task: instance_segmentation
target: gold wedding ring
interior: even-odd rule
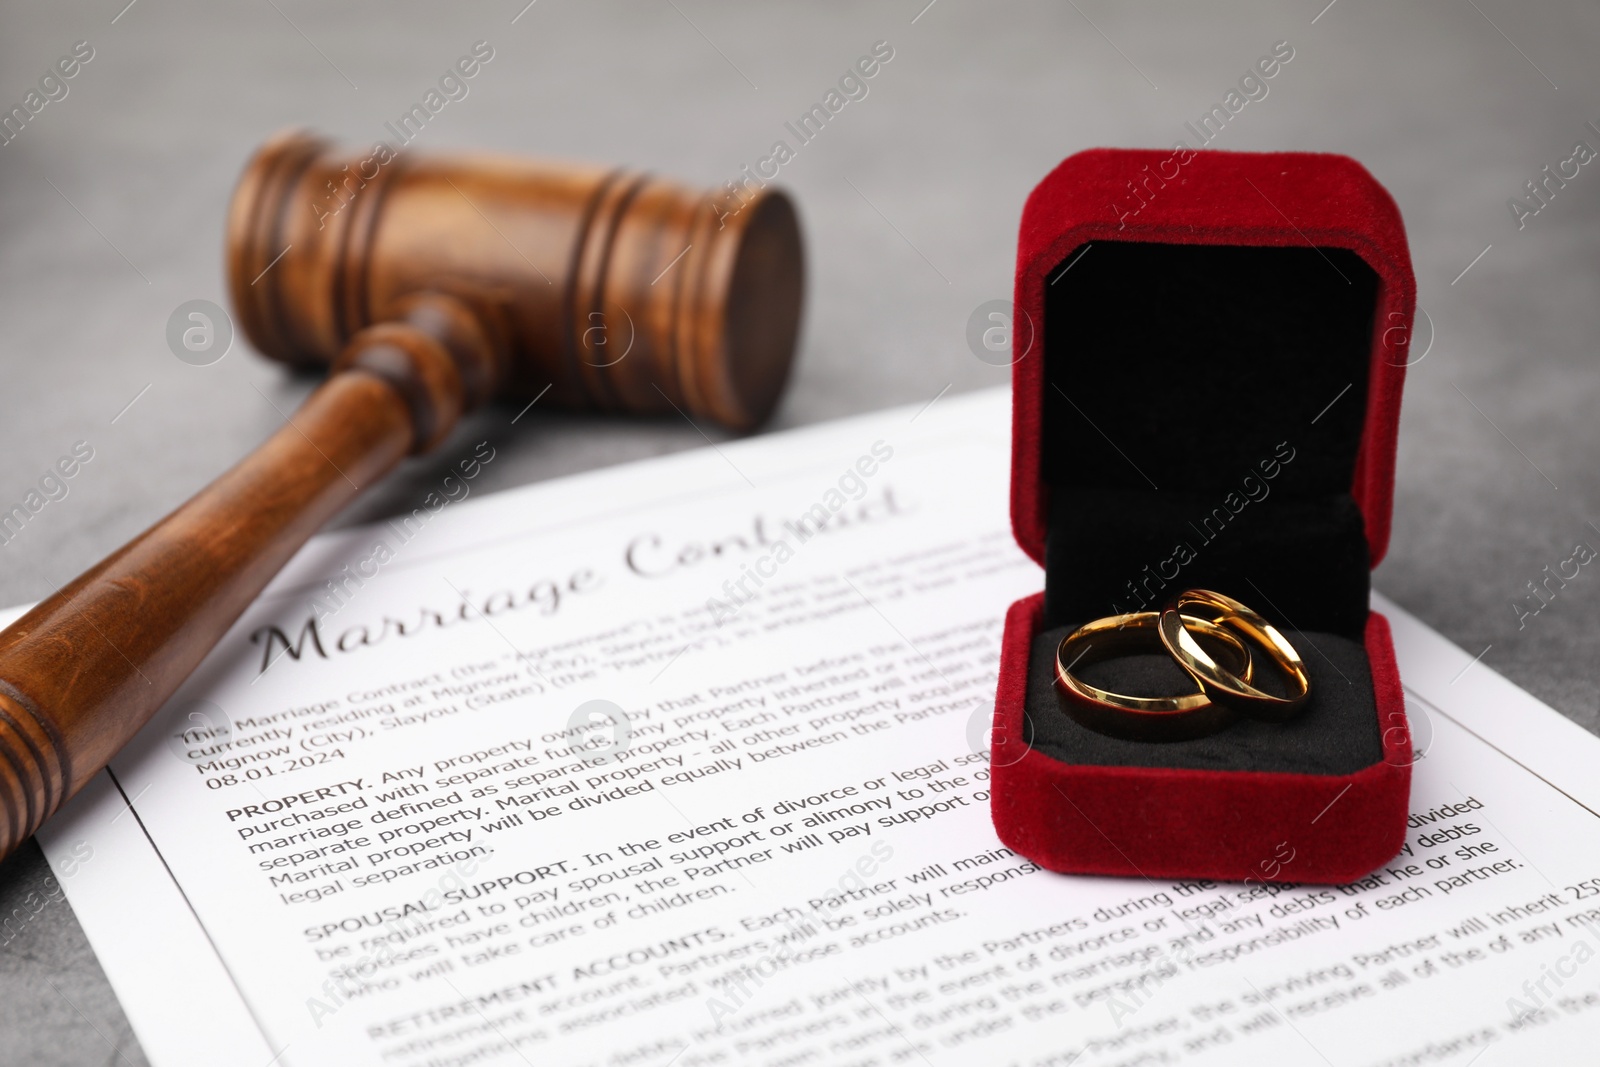
[[[1310,681],[1305,665],[1297,651],[1268,620],[1233,598],[1209,590],[1193,589],[1180,594],[1160,613],[1158,629],[1163,646],[1196,681],[1209,700],[1252,718],[1281,723],[1297,713],[1310,696]],[[1252,652],[1263,653],[1288,683],[1288,696],[1277,696],[1255,687],[1252,678],[1210,654],[1198,638],[1215,638],[1215,626],[1243,636],[1252,642]],[[1212,629],[1196,625],[1202,621],[1212,624]]]
[[[1161,612],[1145,611],[1102,618],[1080,627],[1061,640],[1056,652],[1056,680],[1067,714],[1086,728],[1114,737],[1145,741],[1169,741],[1191,739],[1217,732],[1235,720],[1234,709],[1211,699],[1204,690],[1175,697],[1140,697],[1114,693],[1089,684],[1073,674],[1073,669],[1127,654],[1147,653],[1160,649]],[[1187,617],[1179,620],[1189,642],[1199,647],[1202,640],[1212,645],[1212,651],[1200,648],[1208,663],[1220,670],[1225,663],[1229,677],[1248,685],[1254,674],[1250,649],[1227,627],[1203,617]]]

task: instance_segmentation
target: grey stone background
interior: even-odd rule
[[[1091,1],[1003,4],[955,0],[755,5],[693,0],[316,3],[305,0],[7,4],[0,15],[0,103],[8,110],[79,39],[95,56],[0,154],[0,503],[10,506],[78,439],[91,443],[95,457],[0,555],[0,603],[38,599],[138,532],[268,435],[312,385],[255,356],[241,340],[218,364],[197,368],[174,359],[163,338],[169,312],[194,297],[226,304],[220,259],[224,210],[239,167],[263,137],[292,124],[368,144],[480,38],[496,50],[466,99],[448,105],[417,140],[417,149],[477,148],[633,164],[713,186],[754,161],[878,39],[891,42],[895,58],[781,174],[801,204],[811,257],[809,302],[798,369],[772,430],[1006,382],[1007,372],[976,360],[964,341],[968,314],[982,301],[1009,296],[1016,224],[1026,192],[1063,156],[1090,145],[1169,146],[1280,39],[1295,57],[1216,139],[1215,148],[1332,150],[1356,156],[1395,194],[1408,227],[1422,304],[1403,416],[1393,548],[1375,584],[1473,654],[1591,730],[1600,728],[1600,575],[1585,570],[1520,631],[1513,603],[1581,541],[1600,547],[1596,340],[1600,327],[1600,163],[1587,166],[1519,231],[1506,201],[1581,140],[1600,150],[1599,6],[1577,3],[1308,1],[1179,5]],[[0,1061],[19,1064],[144,1063],[137,1043],[67,904],[50,901],[0,949]],[[458,440],[493,435],[501,454],[479,486],[501,488],[705,443],[697,430],[676,418],[640,423],[539,410],[511,431],[506,409],[479,414]],[[449,461],[449,448],[400,472],[342,519],[349,523],[409,507]],[[0,915],[51,894],[43,859],[32,844],[0,867]]]

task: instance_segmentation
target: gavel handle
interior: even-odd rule
[[[335,373],[259,448],[165,518],[42,602],[0,634],[0,858],[10,853],[110,760],[171,696],[285,563],[327,520],[412,451],[422,451],[444,437],[462,410],[461,379],[451,352],[410,327],[387,324],[353,340]]]

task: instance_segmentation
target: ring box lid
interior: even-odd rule
[[[1381,561],[1389,538],[1400,396],[1408,354],[1416,292],[1402,220],[1392,198],[1360,164],[1345,156],[1314,153],[1240,153],[1179,149],[1169,150],[1092,149],[1066,158],[1028,197],[1020,227],[1015,293],[1013,389],[1012,524],[1018,545],[1044,565],[1052,507],[1045,426],[1048,354],[1070,323],[1050,320],[1047,307],[1074,289],[1089,292],[1093,271],[1072,272],[1102,244],[1102,268],[1114,253],[1123,264],[1146,263],[1156,277],[1167,263],[1185,263],[1192,279],[1198,262],[1225,269],[1250,249],[1300,249],[1327,262],[1327,277],[1295,291],[1297,307],[1272,323],[1315,330],[1320,301],[1349,328],[1352,312],[1337,305],[1372,294],[1362,418],[1339,477],[1348,469],[1348,494],[1360,511],[1369,567]],[[1241,340],[1271,349],[1274,339],[1245,317],[1247,299],[1234,322],[1223,299],[1206,306],[1205,330],[1238,330]],[[1130,294],[1125,312],[1144,318],[1162,316],[1172,305],[1153,295]],[[1097,411],[1078,412],[1119,454],[1124,450],[1095,421]],[[1376,278],[1352,278],[1351,260],[1340,249],[1354,255]],[[1172,429],[1175,447],[1192,448],[1179,424]],[[1338,400],[1329,396],[1295,397],[1299,405]],[[1195,489],[1179,477],[1161,488]],[[1101,301],[1092,308],[1113,315],[1120,309]],[[1177,251],[1215,247],[1215,256]],[[1264,351],[1259,357],[1265,365],[1279,353]],[[1138,271],[1122,277],[1137,283]]]

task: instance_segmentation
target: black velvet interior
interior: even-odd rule
[[[1157,609],[1176,592],[1197,587],[1228,593],[1279,624],[1359,637],[1367,616],[1370,567],[1361,513],[1347,493],[1308,498],[1278,497],[1275,481],[1257,479],[1259,501],[1240,494],[1229,499],[1239,510],[1233,513],[1219,494],[1102,489],[1091,492],[1097,507],[1084,509],[1080,492],[1053,497],[1047,547],[1046,619],[1079,622],[1121,612]]]
[[[1269,724],[1242,719],[1214,736],[1176,742],[1139,742],[1108,737],[1081,726],[1061,708],[1052,670],[1056,647],[1073,626],[1046,629],[1034,636],[1026,710],[1032,748],[1056,759],[1075,764],[1140,766],[1339,775],[1353,773],[1383,758],[1368,661],[1362,643],[1334,634],[1284,630],[1284,636],[1300,651],[1310,676],[1312,697],[1307,706],[1287,724]],[[1082,668],[1083,679],[1111,691],[1154,696],[1193,692],[1193,684],[1171,658],[1158,651],[1148,656],[1128,656]]]
[[[1043,411],[1043,475],[1050,488],[1051,511],[1046,563],[1046,625],[1082,622],[1202,584],[1246,601],[1278,624],[1359,636],[1367,610],[1369,578],[1364,528],[1349,491],[1363,430],[1377,278],[1359,256],[1341,249],[1189,246],[1098,241],[1047,284]],[[1180,544],[1195,557],[1172,577]]]
[[[1050,497],[1043,631],[1034,637],[1026,709],[1035,749],[1068,763],[1350,774],[1383,758],[1373,691],[1363,640],[1371,577],[1364,522],[1349,490],[1364,427],[1377,276],[1357,255],[1340,249],[1188,246],[1098,241],[1065,257],[1046,289],[1042,469]],[[1212,588],[1242,600],[1278,625],[1304,658],[1312,679],[1312,700],[1289,724],[1242,721],[1211,737],[1171,743],[1133,742],[1102,736],[1077,724],[1060,709],[1054,681],[1055,646],[1073,627],[1104,615],[1159,607],[1175,593],[1191,587]],[[1184,673],[1155,645],[1150,656],[1131,656],[1083,669],[1086,679],[1113,691],[1145,696],[1193,691]]]

